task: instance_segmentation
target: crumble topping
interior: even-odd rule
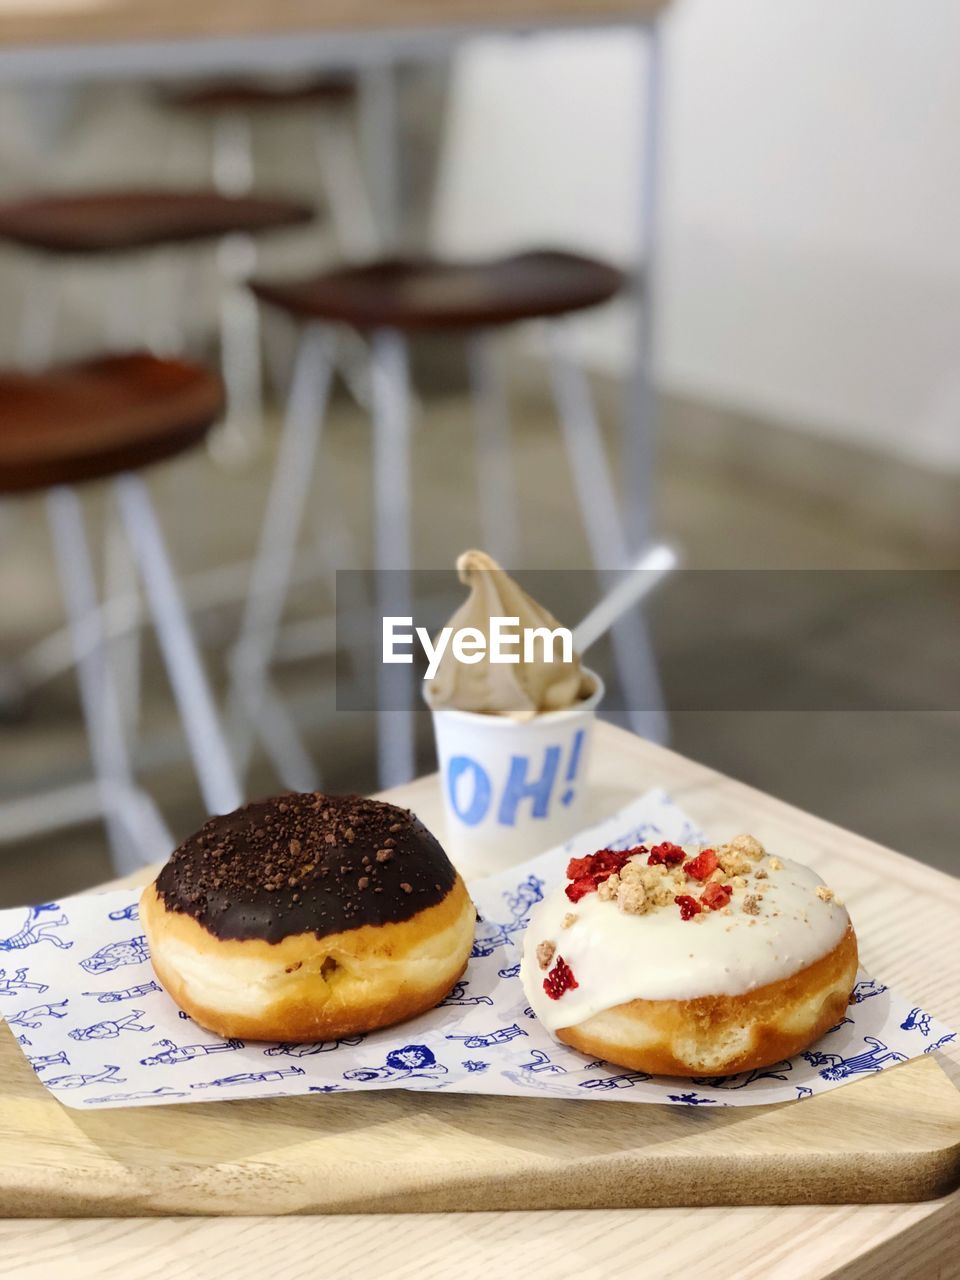
[[[556,944],[552,941],[546,940],[540,942],[536,949],[536,956],[540,968],[544,970],[548,969],[550,965],[556,950]]]
[[[741,834],[724,844],[690,853],[668,840],[652,846],[639,845],[625,850],[602,849],[591,855],[568,860],[566,894],[573,903],[594,892],[600,901],[611,903],[626,914],[641,915],[667,907],[677,907],[682,921],[703,920],[711,911],[731,915],[733,892],[744,892],[740,905],[744,915],[759,916],[763,899],[760,883],[784,866],[780,859],[767,854],[761,843],[749,834]],[[549,951],[537,952],[542,968],[547,968],[553,959],[555,944],[540,944]],[[832,891],[823,885],[816,890],[819,900],[839,902]],[[577,919],[575,913],[567,913],[561,925],[566,929]]]

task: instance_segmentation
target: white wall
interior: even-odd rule
[[[960,470],[960,76],[960,6],[953,0],[843,0],[679,0],[667,26],[661,217],[659,364],[664,385],[935,465]],[[437,215],[437,238],[445,249],[493,250],[535,239],[572,243],[628,261],[636,241],[638,195],[635,164],[642,106],[643,56],[634,33],[609,32],[480,42],[460,59]],[[622,363],[628,330],[608,320],[589,343],[596,359]]]

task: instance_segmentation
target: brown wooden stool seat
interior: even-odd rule
[[[626,278],[620,271],[600,261],[570,253],[544,250],[476,262],[454,262],[431,259],[385,259],[362,265],[341,268],[287,283],[253,282],[253,289],[262,300],[301,318],[342,322],[360,330],[387,328],[408,331],[486,328],[523,320],[558,315],[595,306],[611,299],[625,286]]]
[[[0,372],[0,493],[20,492],[90,480],[137,469],[185,451],[200,441],[223,412],[225,394],[217,374],[195,364],[137,353],[88,360],[38,373]]]
[[[0,238],[44,252],[90,254],[135,249],[214,238],[233,233],[257,233],[311,222],[315,212],[308,203],[284,198],[253,197],[227,197],[212,191],[181,192],[162,190],[101,191],[86,193],[51,193],[0,205]]]
[[[356,95],[356,77],[348,72],[333,72],[319,77],[286,83],[268,81],[226,80],[207,83],[165,93],[164,100],[175,107],[193,110],[212,111],[259,111],[291,107],[330,106],[344,105],[353,101]]]

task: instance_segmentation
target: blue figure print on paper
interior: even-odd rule
[[[116,909],[109,912],[108,918],[112,921],[139,921],[139,908],[137,902],[133,902],[125,907]]]
[[[813,1096],[813,1090],[806,1086],[795,1086],[797,1099],[807,1098]]]
[[[510,917],[506,922],[495,922],[483,919],[478,924],[471,957],[478,958],[489,956],[498,948],[509,944],[515,934],[525,928],[530,911],[535,904],[542,900],[544,881],[531,874],[513,893],[505,893],[504,898]]]
[[[255,1084],[271,1082],[285,1078],[304,1075],[306,1070],[297,1066],[259,1071],[242,1072],[210,1081],[191,1084],[191,1090],[226,1087],[243,1084]]]
[[[849,998],[848,1004],[858,1004],[867,999],[887,991],[887,986],[874,979],[866,979],[857,981]]]
[[[9,1026],[19,1026],[25,1029],[38,1029],[42,1024],[41,1020],[46,1018],[61,1019],[67,1016],[66,1009],[70,999],[66,998],[58,1002],[37,1005],[21,1011],[7,1019]]]
[[[629,1088],[638,1083],[646,1082],[652,1078],[650,1074],[640,1071],[630,1071],[611,1076],[588,1079],[579,1083],[579,1087],[594,1090],[607,1090]]]
[[[32,1042],[26,1035],[22,1034],[16,1037],[16,1043],[21,1046],[31,1046]]]
[[[526,1090],[534,1089],[555,1096],[570,1096],[566,1091],[566,1082],[561,1082],[555,1074],[547,1072],[533,1072],[528,1070],[514,1069],[510,1069],[499,1072],[503,1078]]]
[[[732,1090],[746,1087],[759,1079],[769,1079],[784,1081],[787,1075],[793,1068],[793,1063],[788,1060],[783,1060],[766,1068],[758,1068],[732,1075],[709,1078],[705,1078],[699,1082],[704,1087]]]
[[[64,950],[71,948],[74,942],[62,939],[56,931],[68,925],[70,921],[58,903],[47,903],[30,908],[22,928],[16,933],[4,939],[0,939],[0,951],[17,951],[44,942],[49,942],[57,948]]]
[[[523,1015],[531,1019],[535,1019],[536,1015],[531,1006],[525,1006],[523,1010]]]
[[[224,1041],[178,1046],[172,1040],[165,1038],[155,1043],[162,1051],[141,1059],[140,1064],[144,1066],[167,1065],[184,1062],[212,1054],[234,1051],[244,1047],[244,1042],[233,1038]]]
[[[100,1097],[83,1099],[86,1105],[100,1105],[114,1103],[125,1103],[163,1097],[170,1098],[176,1097],[181,1098],[188,1096],[186,1092],[177,1090],[167,1086],[161,1086],[152,1090],[143,1090],[107,1095]]]
[[[818,1068],[821,1078],[831,1081],[846,1079],[857,1074],[881,1070],[887,1063],[907,1061],[906,1055],[890,1049],[875,1036],[866,1036],[863,1041],[867,1047],[861,1052],[844,1058],[836,1054],[822,1052],[815,1050],[805,1052],[802,1056],[811,1065]]]
[[[140,964],[148,960],[149,955],[145,936],[141,935],[124,941],[106,944],[85,960],[80,962],[80,967],[90,974],[100,974],[110,972],[125,966]]]
[[[518,977],[520,972],[520,962],[498,969],[498,976],[505,979],[510,979]]]
[[[350,1046],[356,1046],[363,1042],[364,1036],[348,1037],[338,1040],[304,1043],[280,1042],[264,1050],[264,1056],[277,1056],[300,1057],[311,1056],[335,1050],[343,1045]]]
[[[850,1025],[853,1023],[853,1019],[845,1015],[841,1020],[826,1030],[824,1036],[836,1033],[845,1025]]]
[[[923,1052],[927,1054],[941,1050],[948,1044],[956,1041],[956,1033],[950,1032],[940,1037],[937,1041],[926,1046]]]
[[[5,969],[0,968],[0,997],[15,995],[21,992],[29,991],[41,994],[49,989],[48,985],[38,982],[30,981],[26,978],[28,971],[26,967],[17,969],[8,975]]]
[[[438,1062],[432,1051],[425,1045],[410,1044],[391,1051],[386,1056],[385,1065],[377,1068],[358,1068],[349,1070],[343,1073],[343,1078],[363,1082],[418,1078],[437,1078],[448,1073],[448,1068]]]
[[[159,993],[162,989],[155,981],[150,981],[128,988],[103,992],[85,991],[81,993],[86,996],[95,997],[100,1004],[115,1003],[131,999],[140,998],[152,993]]]
[[[468,1072],[473,1073],[481,1072],[487,1070],[490,1064],[487,1061],[468,1059],[462,1061],[462,1065]]]
[[[529,1034],[515,1023],[488,1033],[482,1034],[446,1034],[445,1038],[449,1040],[461,1041],[467,1049],[479,1049],[505,1043],[519,1037],[524,1037]]]
[[[77,1028],[68,1032],[70,1038],[79,1041],[106,1039],[118,1037],[122,1031],[148,1032],[154,1029],[154,1024],[144,1025],[140,1020],[146,1015],[142,1009],[134,1009],[116,1020],[106,1020],[92,1024],[84,1028]]]
[[[901,1025],[901,1030],[918,1030],[923,1037],[927,1037],[930,1032],[932,1019],[930,1014],[918,1007],[913,1007]]]
[[[669,1100],[673,1102],[689,1106],[696,1106],[712,1104],[715,1105],[722,1105],[715,1099],[707,1097],[701,1096],[694,1092],[684,1092],[684,1093],[668,1095]]]
[[[100,1082],[125,1083],[125,1078],[119,1075],[120,1067],[116,1065],[107,1065],[97,1072],[79,1072],[56,1077],[45,1081],[48,1088],[68,1090],[86,1087],[91,1084]]]
[[[41,1055],[26,1055],[28,1061],[34,1070],[38,1074],[45,1069],[54,1065],[71,1065],[66,1053],[62,1050],[56,1053]]]
[[[342,1086],[335,1084],[328,1084],[321,1086],[308,1086],[307,1092],[320,1093],[330,1093],[340,1091],[344,1091]]]
[[[566,1068],[552,1062],[546,1051],[534,1048],[531,1052],[531,1061],[518,1064],[521,1070],[533,1072],[544,1072],[550,1074],[565,1074]]]
[[[465,993],[469,985],[467,981],[460,981],[456,982],[448,995],[440,1002],[440,1006],[462,1006],[493,1005],[493,999],[487,995],[467,996]]]

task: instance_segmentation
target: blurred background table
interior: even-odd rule
[[[359,4],[351,0],[313,4],[306,0],[207,0],[201,5],[183,0],[21,0],[0,0],[0,43],[51,44],[70,42],[145,40],[271,35],[284,32],[326,32],[348,29],[470,26],[484,28],[604,19],[630,22],[652,17],[665,8],[668,0],[489,0],[453,0],[403,0],[387,4],[377,0]]]

